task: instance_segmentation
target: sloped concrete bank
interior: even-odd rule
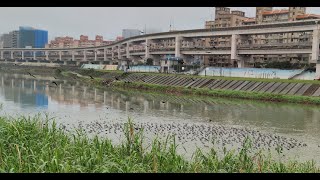
[[[177,94],[187,94],[204,95],[235,98],[252,99],[270,101],[287,102],[311,104],[320,104],[320,84],[293,82],[266,82],[254,80],[234,80],[218,79],[199,77],[173,76],[142,74],[136,73],[127,75],[126,77],[118,81],[112,83],[113,86],[138,89]]]

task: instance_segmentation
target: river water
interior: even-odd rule
[[[258,149],[273,150],[279,145],[284,146],[283,155],[304,161],[314,159],[319,165],[320,161],[320,112],[318,106],[296,104],[272,103],[242,100],[202,97],[176,96],[110,89],[99,90],[80,83],[57,80],[53,77],[36,76],[36,78],[26,75],[0,73],[0,102],[2,106],[0,115],[11,116],[47,114],[68,129],[83,128],[87,133],[109,138],[116,142],[120,142],[123,137],[121,130],[122,124],[128,121],[128,117],[132,118],[138,128],[143,127],[147,138],[152,140],[155,136],[164,137],[170,134],[176,134],[177,142],[182,147],[179,152],[183,152],[189,157],[197,146],[204,150],[213,146],[210,139],[215,139],[217,147],[223,145],[230,148],[237,147],[247,135],[254,139],[253,146]]]

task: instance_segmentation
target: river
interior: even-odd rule
[[[241,143],[239,137],[248,134],[255,138],[254,144],[255,148],[275,149],[276,145],[270,146],[275,141],[285,146],[283,154],[287,157],[292,157],[299,160],[309,160],[314,159],[319,165],[320,161],[320,146],[320,112],[318,106],[298,104],[275,103],[207,97],[175,96],[160,94],[145,93],[137,91],[127,91],[108,88],[101,90],[76,82],[57,80],[53,77],[48,77],[36,75],[36,78],[26,75],[0,73],[0,102],[2,106],[0,114],[7,116],[34,115],[39,113],[42,115],[47,114],[69,129],[82,127],[89,133],[110,138],[117,142],[123,137],[120,126],[127,121],[128,117],[132,118],[135,123],[146,130],[146,138],[151,139],[155,136],[164,136],[175,133],[179,142],[187,154],[197,147],[205,149],[212,146],[209,138],[215,138],[219,143],[224,145]],[[279,141],[279,137],[284,138]]]

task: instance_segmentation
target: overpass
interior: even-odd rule
[[[31,60],[36,61],[52,62],[61,61],[65,64],[72,62],[78,65],[82,63],[94,62],[104,64],[120,63],[124,64],[129,61],[136,63],[142,59],[153,58],[155,65],[159,65],[161,56],[170,55],[177,57],[184,57],[196,55],[230,55],[230,59],[237,62],[239,68],[243,67],[247,57],[251,55],[257,55],[270,54],[274,55],[291,54],[310,54],[311,56],[309,63],[316,63],[318,77],[320,77],[319,46],[319,20],[308,20],[306,21],[285,22],[279,23],[266,24],[210,29],[197,29],[149,34],[128,38],[105,46],[70,48],[8,48],[0,49],[1,56],[1,60],[6,60],[17,61],[18,59],[27,61]],[[249,35],[253,35],[285,33],[291,32],[308,32],[312,33],[312,38],[306,44],[301,46],[293,43],[284,43],[274,46],[271,44],[263,44],[257,45],[252,43],[246,44]],[[210,46],[203,43],[201,38],[216,38],[218,37],[225,37],[230,38],[231,42],[230,46],[220,47]]]

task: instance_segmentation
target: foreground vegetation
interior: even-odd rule
[[[53,122],[51,122],[46,118],[43,122],[38,116],[31,118],[22,117],[15,119],[9,119],[5,117],[0,117],[0,171],[3,172],[156,172],[263,172],[320,172],[313,162],[300,163],[295,161],[285,163],[259,153],[254,154],[249,153],[250,147],[246,142],[238,154],[233,151],[225,151],[223,157],[218,157],[216,149],[211,149],[209,153],[203,153],[199,148],[195,153],[191,160],[187,160],[177,153],[174,138],[169,136],[165,142],[155,139],[148,149],[144,146],[143,129],[138,132],[134,131],[134,124],[129,120],[125,125],[125,140],[119,145],[115,145],[109,140],[96,137],[89,139],[81,130],[77,130],[76,133],[71,134],[60,128]]]
[[[285,95],[268,93],[252,92],[242,91],[220,90],[211,89],[205,88],[189,88],[173,86],[166,86],[162,85],[150,84],[138,82],[124,83],[126,82],[114,82],[112,86],[120,87],[136,89],[143,90],[168,93],[173,94],[202,95],[218,97],[235,98],[244,99],[261,100],[265,101],[282,102],[296,103],[311,104],[320,104],[320,98],[318,97],[303,96]]]

